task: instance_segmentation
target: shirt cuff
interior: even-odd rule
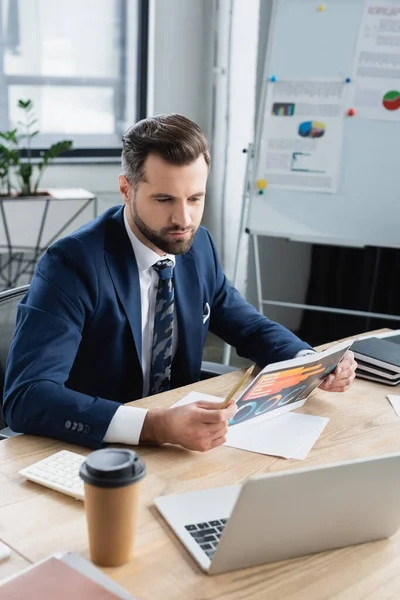
[[[120,406],[115,413],[111,421],[107,430],[103,441],[107,443],[120,443],[130,445],[138,445],[143,424],[148,410],[143,408],[128,406]]]
[[[303,349],[296,353],[296,354],[294,358],[297,358],[308,355],[315,354],[316,352],[315,350],[307,349]]]

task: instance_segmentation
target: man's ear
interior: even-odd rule
[[[125,176],[121,174],[120,174],[118,178],[119,186],[120,193],[125,203],[129,202],[129,193],[131,186],[129,182]]]

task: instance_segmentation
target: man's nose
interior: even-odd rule
[[[186,228],[190,226],[192,222],[190,211],[190,207],[186,204],[175,207],[172,217],[172,223],[182,228]]]

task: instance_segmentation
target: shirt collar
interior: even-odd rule
[[[132,231],[128,223],[126,213],[126,208],[124,208],[123,214],[126,231],[132,245],[139,271],[144,271],[152,267],[157,262],[163,259],[171,259],[175,266],[175,255],[167,254],[161,256],[155,252],[138,239],[136,235]]]

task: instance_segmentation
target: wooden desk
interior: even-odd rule
[[[30,565],[30,562],[25,559],[14,551],[11,551],[11,556],[8,558],[0,561],[0,580],[7,578],[22,570],[26,568]]]
[[[142,600],[177,599],[189,600],[238,599],[320,600],[324,599],[353,600],[400,598],[400,535],[391,539],[211,577],[202,573],[195,563],[153,507],[153,498],[157,495],[239,483],[251,474],[327,463],[335,461],[400,451],[400,420],[386,399],[386,394],[393,393],[395,389],[364,381],[358,380],[347,394],[335,394],[318,391],[299,411],[331,418],[306,461],[285,460],[224,447],[203,454],[186,451],[177,447],[141,447],[140,452],[147,465],[148,475],[144,481],[135,560],[120,568],[106,570],[110,576]],[[26,481],[16,473],[19,469],[64,448],[87,454],[87,449],[67,445],[50,439],[22,436],[0,442],[0,538],[28,561],[36,561],[58,550],[70,549],[88,557],[83,503]],[[240,371],[137,402],[136,406],[168,406],[192,389],[223,396],[240,375]]]

